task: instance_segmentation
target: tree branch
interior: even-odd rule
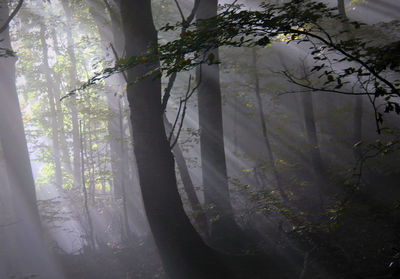
[[[112,43],[110,43],[110,46],[112,50],[116,60],[119,61],[119,58],[117,52]],[[128,82],[128,79],[126,73],[123,71],[121,71],[122,74],[126,82]]]
[[[181,34],[185,32],[187,28],[187,27],[193,20],[200,3],[201,0],[195,0],[195,2],[191,12],[189,16],[185,19],[185,18],[182,11],[178,1],[176,0],[175,1],[175,2],[180,13],[182,18],[182,22],[183,28],[182,26]],[[174,72],[170,77],[162,99],[161,112],[162,113],[164,113],[166,109],[172,88],[177,76],[177,72]]]
[[[181,8],[179,3],[178,0],[174,0],[175,2],[181,17],[183,23],[187,21],[186,20]]]
[[[24,0],[20,0],[13,12],[10,15],[4,24],[0,28],[0,33],[4,32],[7,28],[8,28],[9,24],[16,15],[22,6]]]

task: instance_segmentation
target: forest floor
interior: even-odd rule
[[[156,247],[148,240],[141,240],[132,242],[124,246],[117,244],[108,243],[95,251],[87,250],[80,254],[76,255],[58,255],[60,263],[66,279],[120,279],[141,278],[148,279],[153,278],[166,279],[167,277],[162,267],[160,259],[157,253]]]

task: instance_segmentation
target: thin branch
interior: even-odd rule
[[[183,124],[183,121],[186,113],[187,103],[188,101],[200,85],[201,81],[201,75],[200,73],[198,82],[195,87],[192,88],[192,90],[190,90],[190,86],[191,76],[189,78],[189,82],[188,89],[185,95],[185,99],[181,100],[180,103],[180,109],[183,103],[183,106],[184,104],[182,113],[180,126],[179,126],[177,134],[174,141],[170,147],[171,149],[174,147],[178,140],[180,135]],[[179,112],[176,118],[173,129],[172,128],[171,132],[172,134],[174,130],[178,119],[179,117]],[[170,138],[171,140],[172,135],[171,133]]]
[[[175,0],[175,2],[180,13],[182,18],[182,22],[183,28],[182,26],[181,34],[185,32],[188,26],[193,20],[200,3],[200,0],[195,0],[195,2],[191,12],[189,16],[185,19],[181,8],[179,2]],[[174,72],[170,77],[166,89],[164,90],[164,94],[162,99],[161,112],[164,114],[169,100],[171,91],[177,76],[177,72]]]
[[[185,17],[183,13],[179,3],[178,0],[174,0],[175,2],[181,17],[182,21],[182,23],[185,23],[186,21]]]
[[[186,97],[185,99],[181,101],[181,105],[183,103],[184,105],[182,113],[181,120],[180,124],[178,128],[178,131],[173,143],[170,145],[170,149],[173,149],[177,142],[179,138],[181,130],[183,126],[183,122],[185,117],[186,112],[187,104],[188,99]],[[179,116],[178,114],[176,120],[177,120]],[[173,133],[173,130],[170,132]],[[175,128],[174,126],[173,128]],[[171,135],[172,137],[172,134]]]
[[[339,52],[349,59],[358,63],[371,73],[374,76],[385,84],[391,89],[393,94],[400,96],[400,92],[398,90],[391,82],[386,79],[360,59],[349,53],[344,50],[335,44],[330,42],[329,39],[327,40],[320,36],[309,32],[295,29],[291,28],[290,31],[295,34],[307,35],[316,39],[317,39],[329,47]]]
[[[173,134],[174,131],[180,115],[181,109],[183,104],[186,104],[187,100],[188,100],[187,97],[190,91],[191,83],[191,74],[189,77],[188,83],[188,87],[185,96],[185,98],[180,100],[178,112],[176,117],[172,128],[170,134],[169,138],[169,142],[171,141]],[[173,146],[173,144],[171,147],[172,150]],[[181,121],[183,122],[183,117]],[[179,125],[182,126],[182,123]],[[185,108],[184,109],[185,111]]]
[[[116,61],[120,61],[119,60],[118,54],[112,43],[110,43],[110,46],[112,50],[115,57]],[[125,72],[123,71],[121,71],[122,74],[126,82],[128,82],[128,78]]]
[[[185,117],[187,107],[187,103],[188,99],[185,99],[184,106],[182,114],[180,126],[179,126],[177,134],[174,141],[170,147],[170,149],[173,149],[176,144],[178,140],[183,126],[183,122]]]
[[[193,20],[195,16],[199,6],[201,0],[195,0],[193,8],[190,14],[187,18],[186,20],[186,24],[190,24]]]
[[[22,6],[24,0],[20,0],[13,12],[10,15],[4,24],[0,28],[0,33],[4,32],[8,27],[9,24],[16,15]]]
[[[281,93],[280,95],[283,95],[288,93],[292,93],[310,91],[317,91],[345,95],[355,95],[359,96],[364,95],[375,95],[374,93],[364,92],[355,92],[339,91],[334,89],[324,88],[317,88],[310,85],[304,84],[297,81],[296,78],[291,75],[286,71],[282,71],[281,73],[292,83],[307,89],[309,90],[301,91],[297,91]]]
[[[177,76],[177,72],[174,72],[170,77],[168,81],[168,84],[164,91],[164,96],[163,94],[161,109],[161,113],[164,113],[166,109],[168,101],[170,97],[170,93],[171,91]]]
[[[176,125],[178,121],[182,106],[182,102],[183,103],[181,99],[179,105],[179,106],[176,118],[175,117],[174,123],[170,132],[170,134],[168,140],[170,142],[172,138],[174,130],[175,130]]]

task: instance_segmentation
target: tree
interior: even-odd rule
[[[50,110],[52,141],[55,166],[56,185],[61,189],[63,184],[61,164],[61,158],[59,141],[58,124],[58,116],[56,111],[55,100],[55,90],[57,90],[51,75],[51,71],[48,60],[48,48],[46,40],[46,28],[44,23],[41,23],[40,28],[40,38],[42,47],[43,55],[43,63],[47,86],[48,97]]]
[[[200,136],[201,158],[205,205],[212,209],[208,212],[210,223],[210,230],[211,240],[221,244],[228,238],[235,235],[239,229],[236,224],[230,199],[224,146],[222,113],[221,94],[219,75],[219,67],[217,63],[213,65],[203,65],[198,67],[197,72],[197,79],[199,80],[198,95],[199,124]],[[211,1],[200,1],[199,7],[196,14],[198,20],[208,19],[217,15],[218,0]],[[219,57],[219,53],[217,48],[203,54],[218,61]],[[231,242],[228,246],[232,247]],[[206,32],[206,30],[201,31]]]
[[[281,178],[276,167],[275,161],[267,131],[267,126],[265,121],[265,117],[263,105],[260,92],[260,85],[258,73],[257,60],[257,54],[256,49],[252,48],[252,65],[255,82],[255,90],[258,106],[259,115],[261,124],[262,132],[269,162],[270,167],[274,175],[277,186],[283,199],[287,200],[287,197],[284,188],[283,189]]]
[[[346,43],[336,40],[330,41],[330,33],[324,33],[323,23],[324,15],[329,18],[331,11],[325,7],[305,1],[293,1],[277,9],[266,5],[264,10],[252,12],[236,9],[229,7],[228,11],[206,21],[199,21],[197,26],[188,27],[187,32],[181,34],[179,39],[170,43],[151,48],[150,52],[142,56],[141,52],[145,51],[147,44],[141,45],[140,51],[133,47],[139,43],[133,41],[132,36],[126,46],[134,48],[127,53],[132,57],[120,61],[116,68],[105,69],[104,76],[116,71],[121,71],[129,69],[131,86],[137,90],[146,89],[146,97],[132,91],[130,103],[138,112],[132,118],[134,124],[139,124],[134,132],[135,144],[135,153],[140,154],[139,148],[146,147],[146,155],[141,154],[139,169],[147,212],[156,240],[160,247],[164,244],[160,239],[162,235],[160,225],[156,226],[155,217],[155,208],[164,208],[165,204],[159,203],[161,197],[156,197],[157,206],[150,203],[149,187],[153,193],[165,193],[156,188],[157,183],[156,178],[150,178],[150,169],[156,166],[158,179],[167,177],[171,180],[161,180],[169,185],[176,184],[170,172],[165,173],[165,167],[173,168],[170,163],[163,165],[159,162],[155,162],[156,152],[150,149],[149,144],[156,147],[158,152],[164,157],[170,156],[167,151],[166,144],[159,140],[160,136],[164,136],[157,117],[159,97],[159,88],[150,91],[151,85],[140,79],[144,76],[153,77],[158,74],[157,63],[161,58],[161,70],[169,76],[180,70],[190,69],[201,64],[212,64],[216,62],[214,55],[203,55],[208,51],[222,45],[243,46],[266,45],[273,38],[285,38],[290,42],[310,43],[312,54],[316,61],[323,61],[312,70],[321,74],[320,79],[323,84],[322,91],[332,91],[338,94],[361,94],[380,97],[385,90],[376,88],[379,95],[373,89],[380,84],[367,84],[362,82],[365,76],[371,77],[385,83],[386,90],[392,86],[397,86],[374,69],[375,65],[367,59],[377,55],[376,49],[371,49],[371,57],[362,53],[357,57],[357,51],[364,51],[356,45],[355,41]],[[346,78],[351,76],[359,79],[359,84],[371,86],[362,92],[350,92],[342,88]],[[341,71],[330,71],[328,67],[334,64],[323,64],[328,58],[341,59],[335,66],[344,66]],[[318,91],[314,85],[300,84],[309,91]],[[353,69],[349,68],[347,64],[339,64],[345,61],[350,61],[358,66]],[[397,47],[392,45],[385,49],[392,53]],[[166,26],[164,30],[182,28],[183,24],[177,27]],[[132,70],[132,66],[137,66],[144,71]],[[143,62],[149,62],[148,67],[142,66]],[[157,171],[164,166],[164,172]],[[141,26],[150,21],[142,21]],[[397,107],[392,103],[392,111]],[[200,24],[204,24],[203,28],[198,28]],[[155,96],[149,92],[157,92]],[[152,42],[156,41],[153,34]],[[126,14],[130,9],[124,9]],[[164,144],[161,149],[159,143]],[[135,34],[140,32],[136,30]]]
[[[400,106],[396,101],[391,99],[400,95],[398,87],[400,82],[390,73],[399,72],[400,58],[398,52],[400,41],[390,41],[386,44],[377,46],[362,37],[351,39],[343,39],[339,36],[342,32],[330,33],[325,27],[324,20],[340,21],[342,17],[324,4],[311,1],[293,0],[281,5],[263,4],[260,11],[251,11],[241,10],[233,5],[228,5],[227,9],[216,16],[188,26],[185,22],[173,26],[167,23],[161,30],[165,31],[174,30],[186,26],[187,31],[178,39],[151,49],[147,54],[121,61],[115,67],[106,69],[101,73],[96,74],[77,90],[82,89],[102,79],[140,64],[147,63],[160,59],[161,63],[160,69],[168,76],[180,71],[191,69],[201,64],[211,64],[218,63],[214,55],[203,54],[221,46],[244,47],[265,46],[275,39],[283,39],[289,43],[308,44],[312,56],[316,64],[311,71],[317,73],[324,77],[325,83],[318,87],[297,83],[308,90],[360,96],[369,96],[375,111],[377,131],[381,131],[380,126],[383,121],[383,112],[393,112],[400,113]],[[345,90],[343,86],[354,81],[360,88],[360,92]],[[348,23],[355,29],[362,29],[363,24],[353,21]],[[377,106],[378,100],[384,100],[385,106]],[[343,62],[352,62],[354,66]],[[75,90],[69,93],[74,94]]]
[[[166,135],[162,117],[161,100],[161,85],[159,80],[145,79],[131,85],[127,91],[131,112],[131,118],[133,130],[134,151],[136,157],[143,200],[146,213],[154,239],[158,248],[167,273],[173,278],[224,278],[224,272],[216,260],[216,256],[204,243],[193,227],[185,213],[177,188],[174,166],[174,161]],[[151,10],[151,2],[147,0],[133,1],[123,0],[121,6],[127,57],[137,56],[145,52],[150,45],[157,46],[157,33],[154,27]],[[157,69],[157,62],[133,68],[128,71],[128,81],[132,82],[147,72]]]
[[[7,56],[0,58],[0,67],[2,73],[0,77],[1,92],[0,97],[0,128],[2,132],[0,135],[1,148],[7,176],[2,178],[2,187],[8,186],[8,190],[4,189],[4,193],[8,193],[8,197],[12,202],[10,205],[15,218],[10,226],[4,229],[11,230],[14,235],[15,239],[16,262],[13,263],[15,269],[6,271],[2,276],[37,274],[53,276],[57,276],[54,260],[50,256],[47,251],[44,244],[38,211],[36,204],[36,199],[35,186],[32,173],[19,103],[16,87],[15,66],[16,59],[12,51],[7,18],[9,18],[9,7],[10,1],[6,0],[0,1],[0,15],[1,25],[5,24],[0,34],[0,49],[6,50]],[[18,3],[22,4],[23,0]]]
[[[353,118],[354,130],[354,144],[360,143],[362,139],[362,126],[363,104],[363,98],[359,97],[355,99],[355,106]],[[345,7],[344,0],[339,0],[337,1],[338,5],[338,9],[339,13],[342,17],[343,23],[343,28],[347,34],[346,35],[348,36],[352,34],[348,32],[351,32],[349,23],[349,19],[347,17]],[[355,160],[359,160],[361,156],[361,148],[355,148],[354,150]]]
[[[74,186],[79,187],[81,183],[81,177],[80,172],[81,168],[80,161],[80,147],[79,128],[78,115],[76,103],[76,96],[72,96],[70,106],[72,121],[73,148],[73,166]],[[76,59],[74,51],[74,41],[71,30],[67,27],[67,37],[68,49],[67,49],[70,62],[69,69],[69,82],[70,86],[77,84],[77,78]],[[61,2],[69,25],[73,24],[72,23],[72,11],[70,5],[68,1],[62,0]]]

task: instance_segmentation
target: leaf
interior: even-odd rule
[[[251,169],[243,169],[240,171],[247,173],[251,172],[253,170]]]
[[[270,43],[270,39],[266,36],[264,36],[264,37],[260,39],[257,41],[257,45],[262,46],[264,46]]]
[[[364,143],[361,141],[359,141],[353,145],[353,148],[356,149],[362,145]]]

